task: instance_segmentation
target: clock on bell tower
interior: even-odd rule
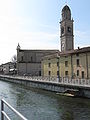
[[[60,23],[61,37],[60,35],[61,41],[61,51],[66,51],[74,49],[74,44],[73,31],[73,20],[71,20],[71,12],[70,8],[66,5],[65,5],[62,10],[62,19]]]

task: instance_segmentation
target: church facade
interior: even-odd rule
[[[61,48],[61,52],[56,53],[52,55],[45,56],[42,61],[42,76],[55,77],[65,77],[74,78],[78,78],[82,79],[80,78],[90,79],[90,47],[86,47],[82,48],[74,49],[74,43],[73,26],[73,22],[74,22],[72,18],[71,20],[71,12],[70,8],[66,5],[65,5],[62,10],[62,18],[60,24],[60,28],[61,34],[60,32],[61,37],[60,35]]]
[[[19,44],[18,43],[17,50],[17,74],[20,75],[24,75],[37,76],[41,76],[41,63],[42,57],[52,54],[58,52],[58,50],[27,50],[21,49]]]

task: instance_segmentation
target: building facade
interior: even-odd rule
[[[84,48],[68,51],[64,53],[62,52],[47,56],[43,58],[42,63],[42,76],[55,77],[62,77],[75,78],[82,79],[80,78],[86,79],[90,79],[90,47],[85,47],[87,48]]]
[[[4,74],[8,75],[15,74],[17,73],[16,64],[17,63],[11,62],[7,62],[7,63],[0,65],[0,74]]]
[[[41,62],[43,56],[44,58],[44,56],[58,52],[58,50],[24,50],[20,48],[20,45],[18,45],[17,48],[17,74],[22,75],[38,76],[41,76]]]

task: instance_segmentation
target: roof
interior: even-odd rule
[[[64,52],[61,52],[58,54],[63,55],[74,54],[81,53],[90,52],[90,47],[82,47],[84,48],[79,48],[77,49]]]
[[[73,55],[79,53],[85,53],[90,52],[90,47],[82,47],[84,48],[80,48],[73,50],[63,52],[59,52],[49,55],[48,55],[42,58],[45,59],[58,58],[58,57],[63,56]]]
[[[62,10],[62,12],[69,11],[70,11],[70,10],[69,6],[65,5]]]
[[[41,52],[39,53],[44,52],[58,52],[60,51],[56,49],[54,50],[55,49],[51,50],[53,49],[49,50],[44,50],[34,49],[28,50],[20,49],[19,52]]]
[[[5,63],[0,65],[0,66],[11,65],[16,64],[13,62],[9,62]]]

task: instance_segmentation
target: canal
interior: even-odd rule
[[[38,89],[32,88],[27,88],[18,84],[11,83],[7,82],[0,81],[0,99],[4,99],[16,109],[21,113],[29,120],[90,120],[90,99],[80,98],[76,98],[64,96],[59,95],[61,94],[51,92]],[[5,105],[5,110],[12,119],[13,120],[21,120],[15,116]],[[1,103],[0,106],[1,108]]]

